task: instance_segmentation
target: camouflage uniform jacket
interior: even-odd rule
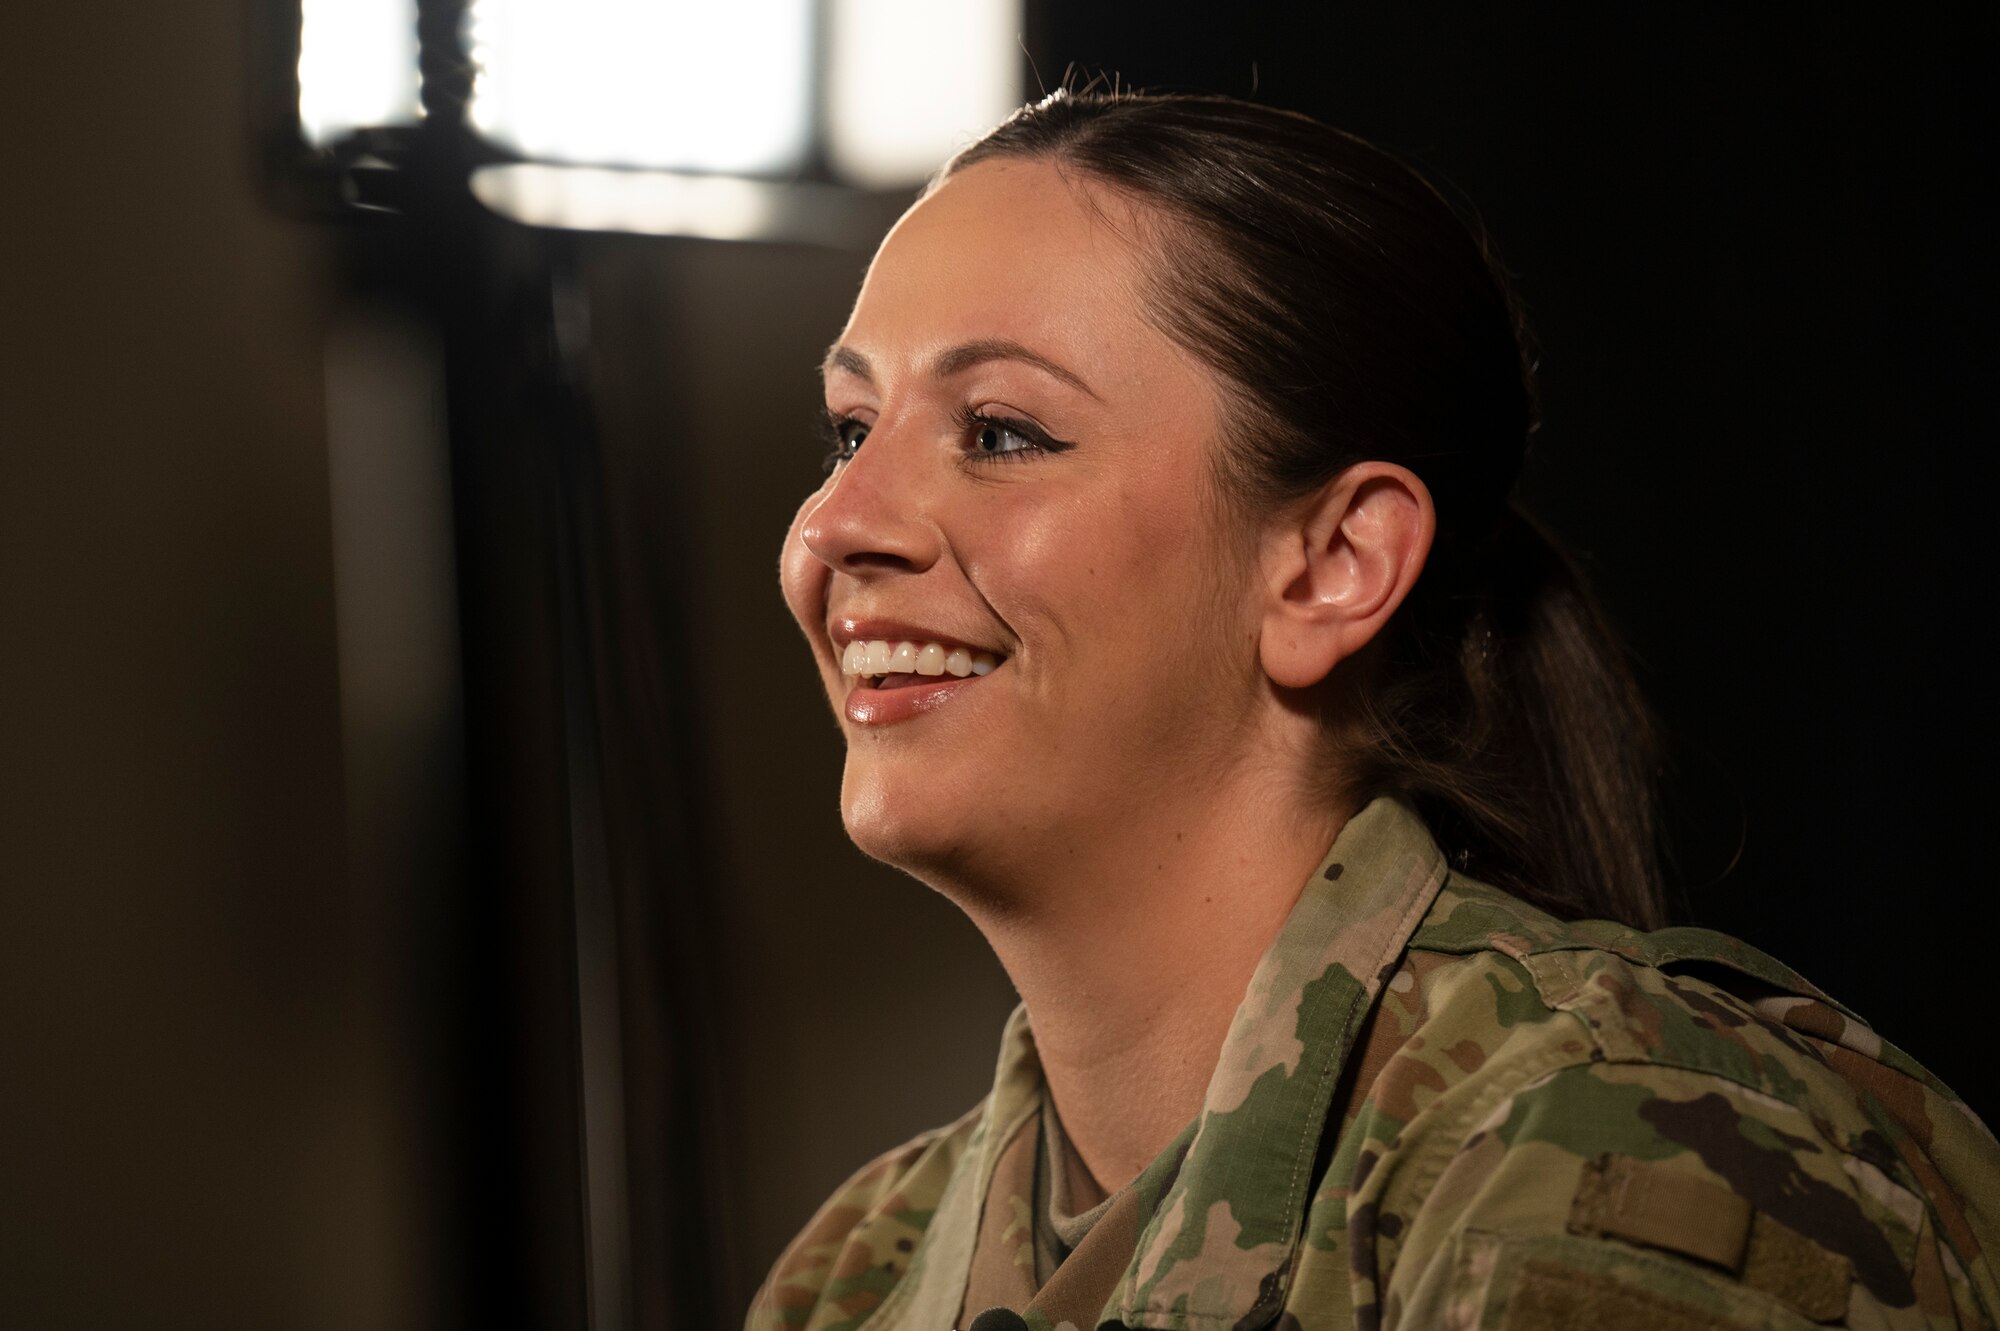
[[[1037,1330],[1117,1326],[1189,1331],[1598,1326],[1608,1329],[1993,1327],[2000,1294],[1989,1253],[2000,1240],[2000,1147],[1970,1111],[1912,1061],[1782,965],[1723,935],[1680,927],[1646,934],[1600,921],[1564,923],[1450,869],[1419,818],[1384,799],[1349,821],[1263,959],[1237,1013],[1197,1119],[1112,1204],[1044,1284],[1034,1278],[1035,1160],[1043,1085],[1024,1013],[1009,1020],[994,1090],[972,1115],[885,1155],[842,1186],[780,1260],[749,1313],[751,1331],[947,1331],[994,1305],[1015,1309]]]

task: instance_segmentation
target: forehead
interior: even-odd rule
[[[1112,376],[1139,372],[1145,359],[1182,359],[1179,350],[1145,320],[1143,301],[1143,221],[1133,206],[1119,196],[1041,160],[998,158],[958,171],[907,213],[887,237],[872,264],[842,341],[875,358],[917,357],[941,347],[984,338],[1010,338],[1090,375],[1085,365]]]

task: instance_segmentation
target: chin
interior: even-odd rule
[[[940,843],[949,839],[939,825],[942,812],[934,796],[927,801],[918,792],[898,789],[905,783],[885,779],[882,773],[857,771],[851,760],[842,782],[842,819],[849,837],[862,852],[875,859],[921,876],[920,867],[939,859]]]
[[[851,758],[842,782],[842,820],[852,842],[866,855],[905,872],[950,896],[957,896],[956,885],[977,874],[976,830],[962,825],[963,804],[939,796],[951,783],[904,781],[884,772],[859,769]]]

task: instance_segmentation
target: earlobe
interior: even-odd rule
[[[1435,536],[1435,508],[1427,486],[1408,469],[1385,462],[1363,462],[1347,469],[1307,500],[1287,510],[1271,529],[1265,546],[1266,604],[1260,643],[1260,661],[1271,682],[1289,690],[1314,687],[1379,635],[1416,582]]]

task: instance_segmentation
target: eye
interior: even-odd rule
[[[1002,458],[1020,460],[1043,454],[1063,452],[1071,448],[1071,444],[1054,439],[1037,426],[1026,421],[978,411],[965,407],[955,413],[965,449],[971,457],[981,460]]]
[[[972,446],[977,452],[987,455],[1000,455],[1038,449],[1040,444],[1014,425],[987,417],[977,424],[972,437]]]
[[[824,433],[829,446],[829,451],[823,461],[824,470],[830,473],[836,466],[853,458],[870,431],[870,426],[861,420],[827,413],[824,424]]]
[[[836,446],[846,455],[850,456],[858,450],[871,428],[864,422],[851,418],[843,418],[835,422],[833,429]]]

